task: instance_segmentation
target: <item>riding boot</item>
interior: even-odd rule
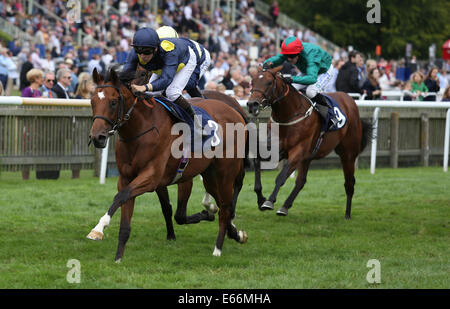
[[[198,87],[197,85],[196,87],[192,88],[187,91],[188,93],[192,98],[197,97],[205,99],[205,98]]]
[[[312,100],[317,103],[316,106],[316,108],[324,120],[326,120],[328,113],[328,111],[330,107],[326,99],[321,93],[317,93],[317,94]],[[330,120],[333,124],[334,126],[336,123],[336,121],[333,116]]]
[[[181,95],[173,102],[183,108],[189,115],[192,119],[194,124],[194,129],[197,130],[203,134],[203,128],[201,123],[194,111],[191,104]]]

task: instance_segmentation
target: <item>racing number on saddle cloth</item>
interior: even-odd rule
[[[335,117],[337,121],[336,128],[337,126],[337,130],[338,129],[342,128],[345,124],[346,122],[346,118],[337,107],[335,107],[333,108]]]
[[[219,126],[218,125],[215,121],[211,120],[208,120],[207,125],[207,126],[212,129],[208,130],[207,129],[207,133],[212,131],[213,129],[214,135],[211,141],[211,146],[214,147],[218,146],[220,143],[220,139],[218,135],[218,130]]]

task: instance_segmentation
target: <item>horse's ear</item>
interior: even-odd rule
[[[276,74],[280,72],[283,68],[282,64],[281,66],[276,67],[272,69],[272,72]]]
[[[98,72],[96,68],[94,68],[92,75],[94,83],[98,85],[102,83],[103,82],[103,78],[102,77]]]
[[[114,85],[117,85],[118,81],[118,76],[115,70],[113,69],[110,70],[110,75],[109,79],[111,80]]]

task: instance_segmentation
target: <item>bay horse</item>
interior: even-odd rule
[[[281,208],[277,211],[277,215],[286,216],[294,201],[306,182],[308,170],[312,160],[324,158],[333,150],[339,155],[343,168],[345,180],[344,186],[347,198],[345,216],[346,220],[351,218],[351,206],[355,183],[354,173],[355,169],[355,160],[368,143],[372,135],[372,125],[360,119],[358,107],[350,96],[340,91],[327,94],[336,101],[348,120],[343,127],[335,131],[325,133],[320,144],[319,139],[323,122],[322,117],[312,107],[311,101],[306,96],[284,81],[280,72],[282,66],[267,70],[259,70],[257,75],[252,81],[252,90],[247,106],[250,113],[257,115],[260,107],[272,107],[271,122],[279,123],[280,158],[288,160],[277,177],[275,187],[268,199],[262,204],[257,203],[260,210],[272,210],[279,191],[289,176],[296,170],[298,171],[295,186]],[[257,195],[262,197],[262,188],[258,188]]]
[[[206,192],[202,200],[202,204],[206,210],[187,216],[187,199],[190,197],[188,193],[182,194],[186,200],[178,200],[177,209],[175,216],[176,223],[181,225],[186,224],[194,224],[204,220],[210,221],[214,221],[214,215],[218,210],[217,206],[211,201],[211,195]],[[236,99],[221,92],[209,90],[202,91],[203,98],[210,99],[216,100],[211,102],[221,101],[236,110],[242,117],[247,125],[249,121],[245,111]],[[164,216],[166,220],[167,232],[167,239],[172,241],[176,239],[171,219],[172,209],[169,196],[167,189],[160,188],[157,192],[161,205]],[[125,72],[121,78],[121,79],[130,84],[143,85],[148,83],[151,73],[144,68],[138,65],[136,72],[134,74]],[[194,102],[203,99],[196,97],[192,97],[189,102]],[[250,165],[247,156],[244,160],[245,167],[246,166]],[[189,185],[189,181],[187,181],[181,185],[188,187]],[[253,166],[259,166],[255,161]],[[247,129],[251,130],[252,126]],[[253,161],[257,160],[256,157]],[[184,188],[178,188],[182,190]]]
[[[161,104],[142,104],[143,101],[134,95],[128,84],[119,79],[115,70],[111,69],[105,79],[94,69],[93,79],[97,86],[91,100],[93,115],[93,122],[90,132],[90,138],[96,148],[104,148],[109,135],[117,130],[119,137],[116,144],[116,161],[119,172],[118,190],[109,209],[88,235],[89,239],[102,240],[104,228],[109,225],[111,218],[119,207],[121,207],[121,217],[115,261],[120,262],[123,256],[126,243],[130,235],[135,198],[147,192],[157,192],[159,198],[168,202],[167,186],[172,183],[180,162],[171,154],[171,145],[179,136],[170,134],[175,121]],[[207,157],[203,154],[201,158],[192,157],[182,175],[175,183],[178,184],[178,200],[186,204],[192,188],[192,178],[199,174],[203,176],[203,183],[206,189],[215,199],[219,208],[219,230],[213,254],[215,256],[221,256],[225,235],[241,243],[245,243],[248,237],[245,231],[238,231],[232,222],[235,212],[237,197],[242,186],[244,174],[243,159],[236,157],[230,158],[226,156],[228,137],[225,130],[220,130],[221,143],[223,143],[223,156]],[[226,123],[246,125],[243,118],[227,104],[212,100],[200,100],[194,103],[209,113],[220,128],[226,128]],[[171,218],[171,213],[164,213],[167,225]],[[238,145],[234,140],[233,150],[236,155]]]

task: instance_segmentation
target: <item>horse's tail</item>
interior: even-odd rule
[[[373,125],[371,122],[365,120],[361,120],[362,124],[362,137],[361,142],[360,153],[362,153],[367,145],[370,143],[374,136],[373,135],[374,132],[372,131],[374,130]]]
[[[208,90],[203,90],[203,96],[210,99],[216,99],[226,104],[232,108],[241,115],[244,120],[246,127],[250,121],[245,111],[236,99],[221,92]],[[244,167],[251,167],[251,162],[249,158],[249,134],[247,134],[247,138],[245,142],[245,150]]]

